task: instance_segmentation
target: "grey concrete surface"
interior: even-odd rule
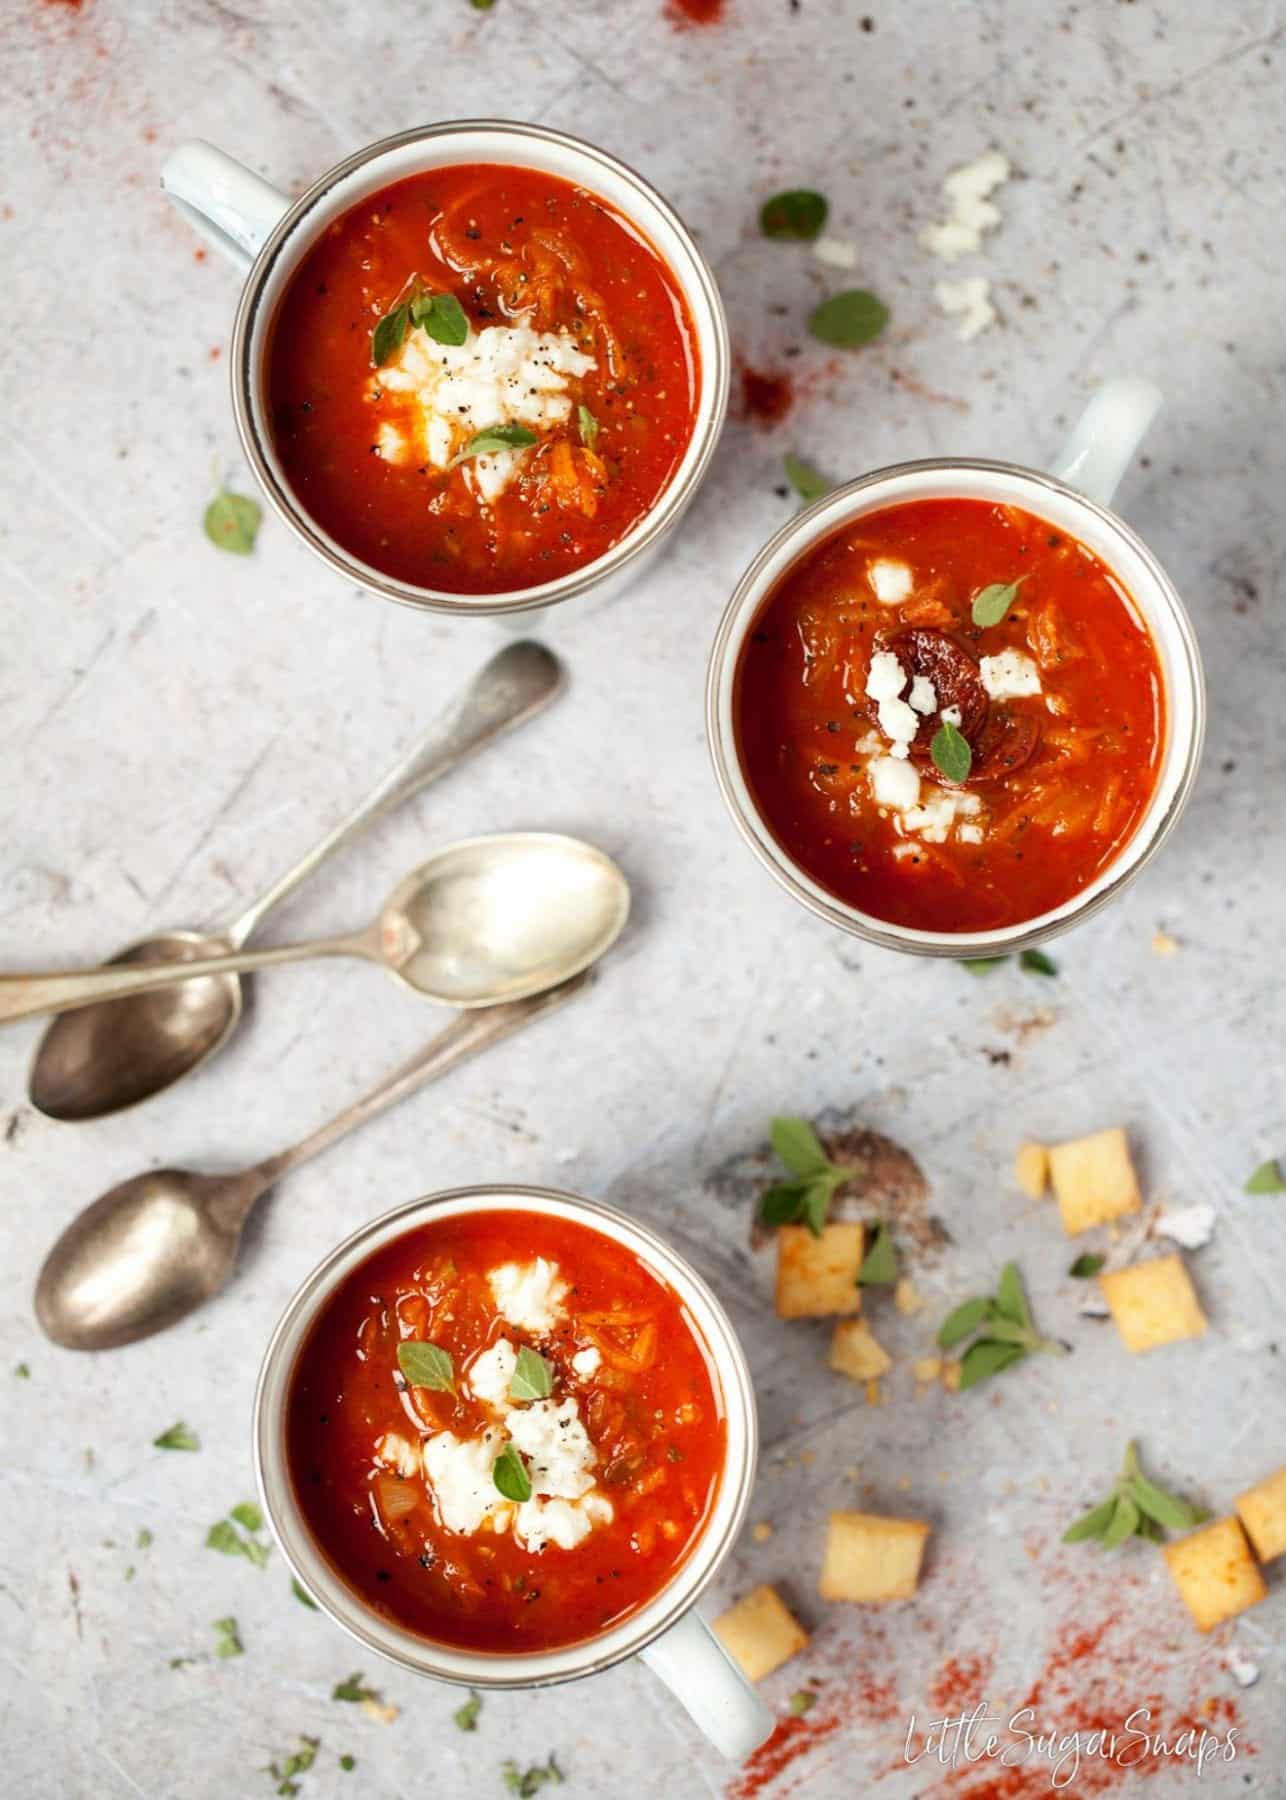
[[[0,1037],[4,1243],[0,1308],[0,1722],[5,1792],[31,1800],[272,1795],[265,1766],[305,1733],[322,1740],[307,1797],[503,1794],[502,1763],[558,1756],[572,1795],[744,1793],[667,1696],[633,1665],[584,1687],[488,1700],[473,1735],[452,1726],[453,1694],[372,1664],[293,1597],[278,1557],[261,1570],[202,1548],[207,1526],[251,1491],[247,1417],[260,1348],[293,1286],[342,1232],[420,1190],[493,1178],[564,1184],[626,1205],[670,1231],[727,1301],[754,1363],[766,1449],[754,1516],[774,1531],[741,1547],[721,1592],[777,1581],[815,1637],[765,1688],[777,1708],[810,1677],[822,1696],[760,1788],[766,1795],[1040,1794],[1050,1781],[903,1761],[908,1724],[985,1699],[1007,1717],[1033,1692],[1043,1730],[1122,1720],[1137,1706],[1239,1732],[1237,1759],[1204,1770],[1158,1754],[1123,1772],[1086,1757],[1071,1794],[1286,1795],[1286,1587],[1214,1640],[1198,1638],[1145,1545],[1110,1559],[1056,1542],[1138,1434],[1155,1473],[1219,1509],[1285,1456],[1283,1200],[1242,1194],[1246,1173],[1286,1144],[1282,1078],[1282,697],[1284,48],[1275,4],[728,0],[720,23],[678,30],[660,0],[501,0],[487,13],[458,0],[234,0],[10,0],[0,24],[6,98],[0,236],[4,248],[0,957],[9,968],[97,957],[151,927],[232,914],[346,806],[499,639],[495,628],[416,616],[347,591],[270,519],[250,560],[218,554],[199,525],[215,481],[242,483],[225,379],[236,276],[197,248],[156,188],[165,149],[202,134],[296,189],[358,144],[430,118],[501,113],[571,128],[638,164],[689,218],[716,267],[741,355],[797,376],[797,406],[775,429],[735,419],[678,543],[641,590],[548,619],[574,685],[556,714],[377,830],[274,919],[266,941],[351,925],[426,846],[463,833],[533,825],[587,834],[621,860],[637,889],[636,923],[594,992],[533,1038],[508,1044],[297,1176],[263,1211],[234,1286],[189,1325],[133,1350],[81,1360],[40,1340],[30,1289],[48,1241],[92,1194],[151,1161],[229,1168],[301,1133],[424,1039],[440,1019],[360,965],[293,968],[262,979],[253,1018],[216,1066],[143,1110],[82,1129],[50,1124],[24,1105],[33,1024]],[[788,512],[780,456],[796,449],[836,475],[949,449],[1040,461],[1101,377],[1124,369],[1158,380],[1169,403],[1119,501],[1187,595],[1208,665],[1212,721],[1200,789],[1173,844],[1118,905],[1060,945],[1057,981],[923,964],[856,946],[792,906],[735,839],[710,779],[700,717],[705,651],[739,568]],[[929,1304],[918,1318],[876,1315],[900,1361],[880,1409],[823,1368],[824,1329],[776,1322],[737,1172],[775,1112],[834,1109],[890,1132],[920,1158],[953,1245],[914,1272]],[[1128,1124],[1151,1199],[1213,1202],[1216,1237],[1191,1263],[1212,1324],[1206,1340],[1131,1360],[1106,1324],[1080,1318],[1062,1235],[1008,1180],[1016,1141]],[[972,1395],[915,1397],[909,1370],[946,1302],[983,1285],[1010,1254],[1021,1260],[1041,1323],[1076,1346]],[[820,186],[894,323],[879,345],[837,362],[800,333],[805,308],[839,277],[754,231],[759,200],[798,183]],[[933,304],[939,268],[917,243],[947,170],[995,143],[1016,167],[985,257],[1001,320],[965,345]],[[815,1587],[824,1514],[847,1503],[928,1517],[935,1531],[919,1598],[879,1614],[822,1606]],[[386,1725],[329,1696],[354,1666],[401,1711]],[[181,1417],[201,1434],[198,1455],[153,1451],[152,1437]],[[216,1660],[212,1620],[236,1616],[246,1654]],[[1229,1645],[1262,1670],[1244,1691],[1225,1665]]]

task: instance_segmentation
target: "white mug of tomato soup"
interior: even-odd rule
[[[718,783],[735,822],[762,862],[796,899],[835,925],[891,949],[958,958],[986,957],[1033,945],[1097,911],[1139,872],[1175,825],[1195,779],[1204,729],[1204,679],[1191,623],[1165,571],[1108,504],[1162,397],[1147,382],[1119,378],[1097,391],[1049,474],[993,460],[935,459],[881,469],[831,492],[778,531],[742,577],[717,631],[707,684],[707,727]]]
[[[540,1687],[592,1675],[637,1654],[674,1691],[711,1742],[739,1760],[770,1735],[773,1717],[693,1607],[733,1547],[749,1502],[756,1464],[757,1424],[749,1371],[726,1314],[702,1279],[656,1235],[611,1207],[551,1190],[507,1186],[451,1190],[412,1202],[361,1228],[331,1253],[298,1290],[272,1335],[255,1401],[255,1460],[265,1509],[282,1552],[305,1591],[362,1646],[418,1673],[481,1690]]]
[[[465,120],[404,131],[350,155],[293,202],[242,165],[203,141],[181,145],[163,167],[162,187],[196,229],[247,274],[234,326],[230,360],[234,409],[246,457],[279,516],[336,572],[371,592],[414,606],[459,614],[528,611],[634,575],[682,515],[706,472],[726,413],[729,341],[719,292],[704,258],[674,210],[632,169],[593,146],[542,126]]]

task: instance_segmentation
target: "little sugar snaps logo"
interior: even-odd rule
[[[1197,1725],[1164,1731],[1154,1728],[1152,1709],[1140,1705],[1114,1726],[1066,1731],[1042,1725],[1032,1707],[1023,1707],[1005,1718],[982,1701],[970,1710],[922,1722],[912,1713],[902,1750],[906,1765],[934,1762],[952,1770],[988,1762],[1007,1768],[1046,1764],[1051,1791],[1071,1789],[1085,1766],[1091,1762],[1108,1763],[1125,1771],[1163,1760],[1190,1765],[1199,1777],[1214,1765],[1236,1760],[1238,1729],[1220,1733]]]

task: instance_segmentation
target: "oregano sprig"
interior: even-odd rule
[[[812,1125],[804,1117],[778,1116],[771,1122],[770,1137],[777,1156],[796,1179],[771,1185],[761,1198],[760,1220],[769,1227],[802,1221],[816,1237],[821,1235],[836,1190],[858,1171],[831,1163]]]
[[[1006,1262],[1000,1273],[995,1294],[973,1297],[959,1304],[945,1319],[938,1331],[938,1345],[947,1350],[973,1337],[961,1360],[960,1389],[971,1387],[1033,1353],[1066,1354],[1068,1348],[1060,1342],[1042,1337],[1035,1329],[1021,1276],[1014,1262]]]
[[[1117,1548],[1133,1535],[1159,1540],[1166,1529],[1186,1532],[1211,1516],[1208,1511],[1158,1487],[1142,1474],[1136,1441],[1128,1442],[1119,1476],[1105,1498],[1071,1524],[1061,1537],[1064,1544],[1095,1540],[1105,1549]]]

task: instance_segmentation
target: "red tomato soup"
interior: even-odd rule
[[[804,556],[768,597],[744,645],[736,677],[735,723],[741,764],[760,813],[786,853],[835,897],[881,920],[937,933],[1014,927],[1073,898],[1117,855],[1140,821],[1154,790],[1164,738],[1164,686],[1155,649],[1135,606],[1106,566],[1079,541],[1024,510],[973,499],[934,499],[891,506],[846,526]]]
[[[657,252],[628,220],[595,195],[547,174],[507,166],[462,165],[412,176],[362,201],[329,227],[293,276],[274,318],[267,375],[276,450],[301,505],[341,546],[388,576],[449,592],[486,594],[528,588],[568,574],[604,554],[653,508],[687,450],[694,424],[699,366],[694,330],[677,282]]]
[[[320,1549],[369,1607],[424,1637],[475,1651],[533,1653],[597,1635],[653,1599],[688,1555],[713,1504],[725,1455],[725,1423],[708,1355],[679,1298],[629,1251],[594,1229],[543,1214],[495,1210],[442,1219],[412,1230],[370,1257],[330,1296],[298,1358],[288,1401],[288,1460],[298,1502]]]

